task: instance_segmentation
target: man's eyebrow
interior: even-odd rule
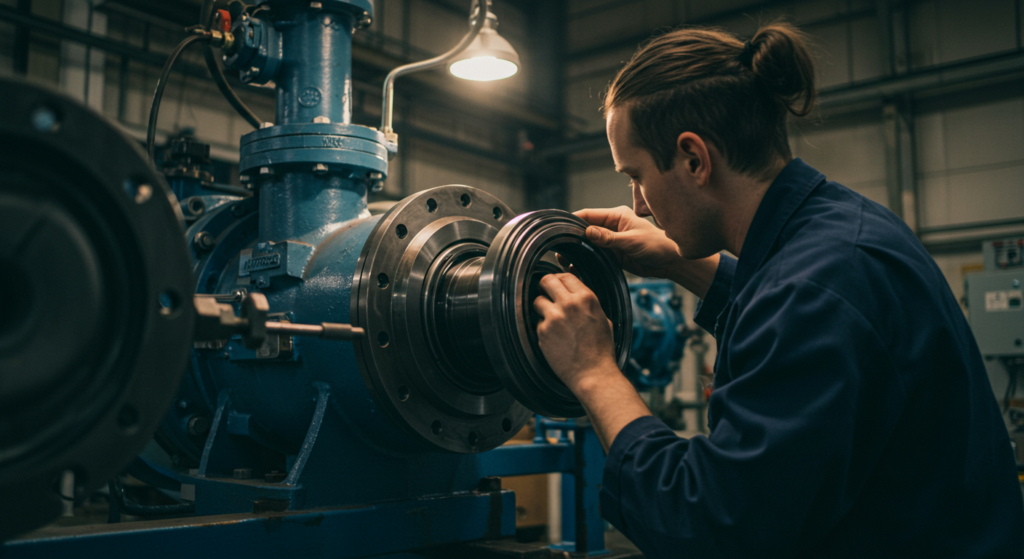
[[[637,170],[631,167],[624,167],[620,168],[616,168],[616,172],[629,175],[633,175],[637,174]]]

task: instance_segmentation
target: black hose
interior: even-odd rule
[[[200,12],[199,25],[205,29],[209,30],[211,22],[214,5],[214,0],[204,0],[201,6]]]
[[[228,102],[236,111],[241,116],[255,128],[258,129],[262,122],[256,114],[246,106],[233,90],[227,81],[223,72],[210,45],[206,45],[204,49],[204,55],[207,67],[213,79],[221,93]]]
[[[230,86],[216,57],[211,46],[207,44],[204,48],[204,58],[209,72],[222,95],[235,110],[240,115],[255,128],[259,128],[262,122],[256,114],[245,105]],[[199,24],[205,29],[209,30],[213,13],[214,4],[213,0],[204,0],[201,8]]]
[[[151,163],[155,166],[155,139],[159,108],[165,88],[174,64],[186,48],[193,43],[200,41],[208,41],[212,38],[207,34],[194,34],[187,37],[176,46],[169,56],[162,70],[154,95],[151,108],[147,132],[147,152]]]
[[[111,496],[111,501],[115,502],[119,511],[130,515],[144,517],[190,514],[195,512],[195,502],[189,502],[170,505],[141,505],[127,498],[119,477],[114,477],[109,483],[109,489]],[[108,521],[114,522],[115,515],[111,514]],[[115,517],[119,519],[119,514]]]

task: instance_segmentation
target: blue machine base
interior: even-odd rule
[[[505,490],[487,493],[472,492],[367,506],[294,512],[251,513],[48,529],[6,543],[0,550],[3,558],[106,557],[128,557],[142,555],[149,559],[179,559],[183,557],[233,557],[243,554],[247,557],[318,557],[351,558],[401,553],[436,545],[515,535],[515,501],[513,492]]]

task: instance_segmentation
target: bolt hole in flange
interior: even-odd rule
[[[389,277],[384,273],[379,273],[378,276],[378,287],[382,289],[387,288],[389,284]]]
[[[438,207],[437,201],[431,198],[426,201],[426,205],[428,212],[433,213],[437,211]]]
[[[408,230],[405,225],[399,224],[396,228],[396,233],[399,239],[404,239],[408,234]]]
[[[503,213],[502,209],[498,207],[494,207],[493,210],[492,214],[495,220],[499,220],[503,217]]]
[[[463,193],[460,197],[460,201],[463,207],[469,207],[472,202],[472,200],[469,194],[465,193]]]
[[[431,424],[431,430],[434,435],[439,435],[443,432],[443,428],[442,423],[438,420],[434,420]]]
[[[397,390],[398,397],[403,402],[408,400],[410,394],[409,389],[406,385],[400,385]]]
[[[152,198],[153,189],[150,185],[135,179],[129,179],[124,182],[124,189],[129,198],[133,200],[137,204],[143,204]]]
[[[389,336],[387,332],[380,332],[377,337],[378,345],[383,348],[388,346],[390,341]]]
[[[174,292],[170,290],[166,290],[161,293],[158,298],[159,312],[162,316],[169,317],[174,317],[180,308],[181,302],[180,297]]]
[[[467,438],[468,443],[472,446],[476,446],[479,441],[479,436],[477,432],[473,431],[474,432],[470,432]]]

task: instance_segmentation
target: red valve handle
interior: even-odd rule
[[[218,9],[217,12],[217,20],[219,20],[221,29],[219,29],[223,32],[229,32],[231,28],[231,16],[228,10]]]

